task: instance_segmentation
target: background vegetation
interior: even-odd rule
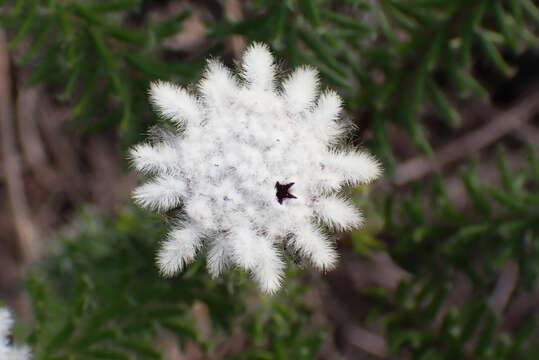
[[[539,109],[539,6],[532,0],[250,0],[5,0],[0,2],[0,191],[6,200],[0,203],[0,299],[17,309],[24,320],[17,338],[34,346],[35,359],[340,359],[539,359],[537,312],[539,308],[539,167],[537,113]],[[136,180],[126,167],[125,148],[144,137],[149,126],[161,121],[151,114],[147,99],[148,82],[159,78],[188,85],[197,79],[207,56],[219,57],[232,67],[245,45],[254,40],[267,42],[282,61],[282,71],[306,62],[319,68],[325,83],[345,97],[347,114],[357,125],[348,140],[371,150],[384,161],[385,178],[369,188],[354,189],[354,199],[369,219],[366,227],[350,234],[336,234],[341,258],[339,269],[322,276],[291,262],[287,286],[275,297],[261,296],[241,273],[231,272],[223,279],[210,280],[200,261],[172,281],[159,278],[153,262],[155,248],[165,226],[165,220],[132,208],[127,197]]]

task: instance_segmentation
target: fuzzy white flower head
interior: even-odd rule
[[[130,155],[136,169],[155,178],[134,190],[134,198],[140,206],[159,211],[167,211],[183,206],[184,220],[171,231],[158,254],[158,262],[163,275],[173,275],[194,259],[204,243],[207,247],[208,269],[215,277],[228,265],[232,264],[251,272],[262,290],[271,294],[279,288],[284,266],[280,249],[283,243],[323,271],[335,265],[337,255],[331,242],[319,226],[325,224],[337,230],[346,230],[359,226],[362,221],[361,215],[351,203],[336,194],[343,184],[367,183],[379,176],[381,170],[376,160],[364,152],[336,150],[333,145],[344,129],[339,119],[341,100],[333,90],[318,94],[318,74],[313,68],[302,67],[293,72],[278,88],[275,82],[275,67],[271,53],[265,45],[254,44],[244,53],[239,78],[218,62],[210,61],[198,88],[198,94],[192,94],[185,89],[169,83],[159,82],[152,84],[150,91],[151,100],[159,112],[178,126],[176,131],[151,144],[139,144],[132,149]]]
[[[0,360],[30,360],[30,351],[28,347],[24,346],[16,347],[11,345],[9,339],[9,333],[11,328],[13,324],[13,320],[9,311],[4,308],[0,308]]]

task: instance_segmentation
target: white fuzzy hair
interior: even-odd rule
[[[196,94],[189,93],[186,89],[164,82],[153,82],[150,91],[151,101],[162,116],[182,126],[172,140],[136,145],[129,154],[137,171],[153,176],[153,180],[135,189],[134,198],[138,204],[152,210],[167,211],[183,206],[187,220],[173,228],[158,254],[158,263],[163,274],[172,275],[191,263],[204,244],[208,247],[208,270],[216,277],[227,265],[235,265],[250,272],[263,291],[272,293],[279,289],[284,267],[279,243],[287,242],[300,254],[321,270],[331,269],[338,259],[333,244],[320,228],[320,222],[336,230],[349,230],[363,223],[359,211],[345,199],[334,194],[344,185],[367,183],[378,177],[381,171],[379,164],[373,157],[363,152],[334,150],[332,143],[345,131],[339,118],[342,105],[340,97],[333,91],[318,92],[319,77],[315,69],[304,66],[291,73],[280,86],[276,83],[274,60],[267,46],[255,43],[245,51],[238,77],[215,59],[209,62]],[[283,185],[294,183],[288,191],[294,198],[276,199],[276,182]]]

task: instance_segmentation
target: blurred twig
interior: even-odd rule
[[[475,153],[497,140],[508,133],[519,128],[522,124],[531,119],[535,113],[539,110],[539,92],[537,90],[530,95],[508,110],[502,111],[484,126],[474,131],[472,131],[442,147],[432,157],[422,156],[414,158],[404,162],[397,167],[394,181],[394,185],[401,186],[419,179],[435,170],[440,169],[451,163]]]
[[[6,34],[4,30],[0,28],[0,134],[4,171],[5,169],[5,179],[7,186],[8,200],[18,238],[17,248],[24,262],[29,262],[37,256],[38,250],[37,231],[34,224],[31,219],[31,214],[28,206],[24,188],[23,176],[20,156],[18,152],[15,140],[14,117],[11,91],[10,64],[6,40]]]
[[[18,135],[21,140],[21,145],[26,163],[31,167],[40,167],[47,162],[45,148],[40,135],[36,119],[36,113],[39,93],[37,88],[26,88],[19,86],[16,106],[17,116],[19,120],[17,125]]]
[[[518,265],[513,261],[509,261],[503,266],[495,288],[488,301],[491,308],[496,315],[500,317],[510,300],[512,295],[516,288],[518,282],[519,274]]]

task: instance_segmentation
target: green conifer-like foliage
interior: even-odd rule
[[[358,117],[361,126],[370,126],[375,134],[374,145],[391,171],[394,158],[386,133],[388,122],[392,122],[403,128],[421,152],[429,154],[432,150],[427,131],[420,120],[423,109],[428,106],[435,108],[448,131],[460,127],[462,120],[447,94],[488,99],[488,90],[482,86],[481,79],[474,70],[475,58],[484,58],[488,68],[501,76],[508,76],[514,71],[502,55],[502,51],[513,54],[538,41],[532,30],[539,19],[539,8],[531,1],[482,0],[478,1],[413,0],[347,1],[300,0],[296,1],[256,1],[254,7],[259,16],[240,22],[217,26],[214,31],[215,36],[237,32],[254,40],[271,39],[276,48],[281,50],[292,65],[310,63],[318,67],[327,81],[340,88],[350,110],[361,113]]]
[[[494,186],[482,183],[477,174],[476,165],[473,161],[460,172],[472,207],[472,213],[460,211],[448,201],[444,186],[439,176],[432,177],[432,202],[425,207],[417,195],[426,196],[419,192],[394,206],[390,205],[386,216],[389,251],[400,264],[412,274],[403,282],[396,293],[386,299],[391,310],[382,314],[382,322],[386,325],[390,348],[397,353],[411,351],[414,359],[531,359],[539,355],[539,343],[534,335],[537,320],[535,316],[519,317],[518,313],[523,310],[522,298],[536,291],[539,262],[539,199],[536,194],[539,183],[539,162],[536,154],[531,152],[527,163],[515,173],[509,173],[503,149],[499,148],[497,154],[500,185]]]
[[[226,279],[210,280],[202,262],[196,263],[180,276],[173,280],[161,278],[151,255],[155,250],[154,236],[165,231],[162,220],[132,209],[126,209],[112,219],[89,210],[82,212],[79,221],[69,233],[58,240],[54,253],[31,272],[27,283],[35,315],[35,321],[29,338],[33,349],[33,359],[167,359],[159,339],[170,338],[184,349],[187,342],[193,343],[210,356],[221,354],[238,359],[265,358],[279,352],[286,358],[309,359],[315,354],[322,340],[323,329],[307,328],[310,310],[299,302],[305,290],[292,284],[279,298],[270,297],[261,299],[259,295],[240,272],[228,272]],[[238,338],[239,348],[228,350],[222,348],[240,328],[251,334],[246,340]],[[192,310],[195,304],[206,309],[202,320],[209,329],[202,329],[200,325],[201,317]]]
[[[146,103],[146,90],[149,79],[184,79],[197,74],[200,64],[196,61],[176,63],[164,61],[159,46],[163,39],[180,31],[183,23],[190,15],[187,10],[159,23],[146,19],[138,20],[137,15],[142,9],[144,1],[138,0],[84,1],[58,1],[25,0],[8,2],[0,13],[0,18],[5,27],[14,31],[9,46],[14,47],[25,41],[27,46],[16,59],[19,64],[32,66],[32,74],[28,80],[29,84],[45,83],[50,86],[58,100],[68,102],[79,126],[88,130],[99,130],[111,125],[117,127],[124,140],[129,143],[138,137],[145,128],[144,110],[148,114]]]
[[[419,118],[426,105],[434,106],[448,129],[458,128],[461,124],[460,115],[446,95],[448,91],[463,97],[476,96],[485,100],[488,94],[474,70],[475,58],[481,57],[492,71],[506,77],[514,71],[502,53],[515,54],[524,48],[539,41],[532,30],[539,20],[539,9],[532,0],[481,0],[477,1],[413,0],[349,0],[345,1],[313,0],[275,1],[257,0],[245,5],[247,14],[243,20],[207,19],[207,37],[214,45],[208,50],[209,54],[222,55],[224,38],[233,34],[244,35],[246,39],[269,42],[291,67],[306,63],[314,64],[332,86],[338,86],[350,110],[363,114],[361,124],[371,126],[375,132],[375,146],[388,164],[392,163],[393,155],[386,133],[386,122],[394,122],[405,130],[419,149],[426,153],[432,152],[426,131]],[[71,102],[74,115],[86,120],[81,123],[90,128],[115,124],[129,144],[141,133],[147,123],[141,114],[148,80],[159,79],[189,80],[197,74],[208,54],[176,61],[166,61],[159,41],[178,32],[190,14],[188,9],[160,23],[148,17],[146,10],[153,1],[130,0],[88,1],[20,0],[7,2],[0,17],[5,25],[13,30],[12,47],[27,39],[31,44],[17,60],[21,63],[35,62],[35,69],[30,81],[54,84],[58,98]]]

